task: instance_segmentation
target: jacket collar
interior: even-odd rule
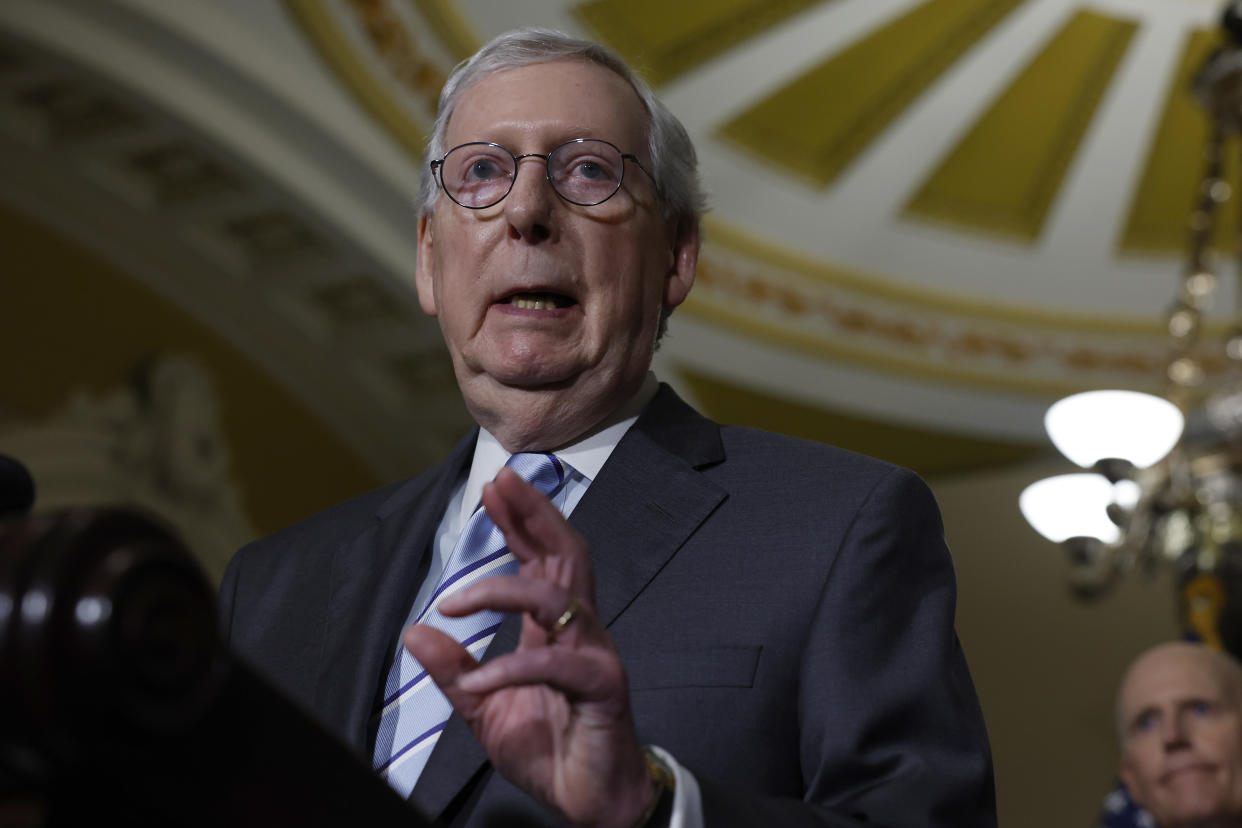
[[[574,511],[569,521],[588,541],[595,578],[597,610],[606,627],[626,609],[727,495],[698,471],[725,459],[718,425],[698,414],[663,384],[638,421],[623,438]],[[452,716],[412,794],[411,802],[430,818],[438,819],[487,761],[486,754],[460,717]],[[513,615],[504,622],[484,657],[484,661],[516,648],[521,618]]]
[[[456,484],[465,473],[477,434],[477,428],[462,439],[442,464],[402,486],[377,509],[374,521],[351,541],[342,545],[333,556],[324,635],[313,707],[320,715],[346,737],[348,745],[364,756],[370,717],[391,654],[395,652],[402,626],[426,570],[430,544]]]

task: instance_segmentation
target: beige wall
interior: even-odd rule
[[[1087,606],[1070,597],[1066,579],[1068,567],[1063,551],[1039,537],[1023,520],[1017,508],[1017,494],[1030,482],[1066,468],[1028,465],[1001,471],[930,481],[942,508],[959,580],[958,628],[980,696],[993,747],[1001,827],[1092,826],[1103,797],[1111,787],[1117,754],[1112,719],[1113,692],[1125,664],[1144,646],[1178,636],[1172,588],[1167,573],[1153,580],[1131,575],[1113,594]]]

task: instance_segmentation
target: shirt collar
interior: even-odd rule
[[[608,425],[585,438],[556,452],[556,456],[589,484],[598,474],[616,446],[658,390],[658,383],[653,373],[649,372],[638,392],[607,420]],[[483,486],[492,480],[511,456],[490,432],[480,427],[470,472],[462,497],[462,520],[467,520],[479,506]]]

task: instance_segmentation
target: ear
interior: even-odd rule
[[[435,264],[433,249],[433,213],[425,212],[419,216],[417,230],[418,248],[415,266],[415,276],[416,288],[421,308],[424,312],[433,317],[438,315],[435,294]]]
[[[663,303],[664,307],[670,310],[681,304],[687,297],[694,283],[700,244],[699,222],[683,218],[673,229],[672,259],[670,269],[665,281]]]

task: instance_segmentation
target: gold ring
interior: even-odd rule
[[[568,607],[564,611],[557,619],[549,633],[550,637],[554,639],[568,627],[574,620],[580,607],[577,597],[571,597]]]

